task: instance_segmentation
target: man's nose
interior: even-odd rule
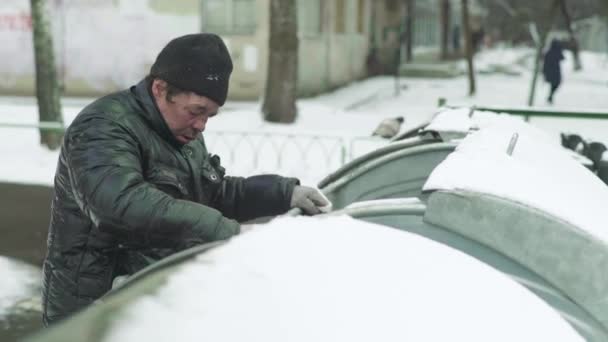
[[[199,119],[197,119],[194,123],[193,128],[201,132],[205,129],[208,118],[207,116],[204,116]]]

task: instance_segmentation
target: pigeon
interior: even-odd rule
[[[602,158],[598,163],[597,170],[597,175],[604,183],[608,185],[608,160]]]
[[[595,170],[597,170],[599,166],[602,159],[603,154],[607,149],[605,145],[601,143],[597,142],[592,142],[588,144],[583,152],[583,154],[593,162]]]
[[[384,119],[373,132],[371,136],[378,136],[389,139],[395,136],[400,130],[401,126],[405,119],[401,116],[400,117],[390,118]]]
[[[575,134],[566,134],[562,133],[560,134],[561,138],[561,142],[562,146],[566,148],[574,151],[580,154],[582,154],[585,149],[587,149],[587,144],[579,135]]]

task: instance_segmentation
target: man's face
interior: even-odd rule
[[[219,109],[219,105],[215,102],[207,97],[198,95],[192,92],[180,93],[167,100],[166,96],[167,92],[167,83],[161,80],[155,79],[152,84],[152,92],[158,107],[162,115],[174,136],[181,144],[186,144],[195,139],[200,133],[204,131],[208,119],[216,115]]]

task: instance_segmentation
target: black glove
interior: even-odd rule
[[[315,215],[327,211],[331,204],[327,199],[320,191],[316,189],[311,187],[301,186],[295,186],[292,196],[290,205],[292,208],[296,207],[301,209],[305,213],[309,215]]]

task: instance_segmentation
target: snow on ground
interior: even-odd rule
[[[393,77],[378,77],[355,83],[331,93],[298,101],[299,116],[297,122],[291,125],[272,124],[262,121],[258,102],[228,102],[221,114],[209,122],[207,138],[211,151],[219,154],[232,175],[245,175],[262,172],[276,172],[301,178],[306,184],[315,183],[350,159],[384,143],[381,139],[368,138],[376,125],[384,118],[404,115],[406,120],[404,127],[411,127],[428,119],[437,111],[438,97],[446,98],[448,104],[465,105],[524,106],[527,102],[531,76],[530,71],[533,51],[525,48],[501,48],[481,53],[475,58],[481,71],[493,65],[502,65],[523,72],[518,76],[502,74],[477,74],[477,94],[473,97],[467,97],[467,81],[464,76],[446,80],[430,79],[402,79],[401,83],[404,87],[396,97]],[[555,109],[608,111],[608,64],[605,56],[583,51],[582,57],[584,68],[579,74],[572,71],[571,55],[566,52],[566,60],[563,64],[564,83],[556,95],[555,106],[548,107],[544,100],[549,87],[539,78],[536,102],[540,108]],[[0,155],[4,160],[0,169],[0,180],[51,185],[58,153],[38,146],[38,132],[31,128],[0,128]],[[577,132],[587,137],[608,143],[608,121],[533,119],[532,123],[557,137],[557,133],[566,130]],[[0,122],[36,123],[37,114],[33,99],[1,98],[0,103]],[[68,124],[89,99],[65,99],[64,104],[64,119]],[[271,138],[245,137],[244,132],[259,134],[270,132],[276,135]],[[302,138],[289,137],[296,134],[309,136]],[[309,137],[313,134],[321,137]]]
[[[198,256],[196,260],[181,267],[156,293],[139,299],[114,315],[113,326],[104,341],[156,340],[162,341],[316,341],[578,341],[583,339],[556,312],[532,293],[503,274],[467,255],[423,237],[342,216],[325,218],[280,218],[233,239],[227,244]]]
[[[40,272],[38,268],[4,257],[0,256],[0,273],[2,280],[0,283],[0,319],[2,319],[16,303],[22,300],[29,299],[35,296],[39,295],[40,287]]]

